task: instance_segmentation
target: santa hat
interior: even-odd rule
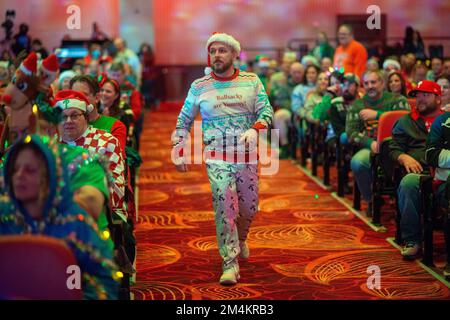
[[[76,108],[84,112],[91,112],[94,108],[92,104],[90,104],[88,100],[84,94],[80,92],[72,90],[61,90],[56,94],[55,99],[55,107],[59,107],[63,110],[70,108]]]
[[[31,52],[27,57],[21,64],[19,68],[26,76],[30,76],[37,73],[37,56],[35,52]]]
[[[401,66],[399,62],[393,59],[386,59],[383,64],[383,69],[386,70],[390,67],[392,67],[398,71],[401,70]]]
[[[211,67],[209,52],[210,47],[212,43],[217,42],[225,43],[226,44],[233,48],[236,52],[239,57],[241,50],[241,48],[240,43],[232,36],[228,34],[224,33],[214,32],[207,42],[206,47],[208,53],[208,57],[207,59],[208,67],[204,69],[206,75],[210,74],[212,70]]]
[[[47,73],[51,75],[56,75],[56,72],[57,74],[59,68],[59,64],[57,58],[55,54],[52,54],[42,61],[42,70]]]
[[[42,61],[41,74],[42,78],[46,85],[50,85],[55,79],[59,68],[59,64],[57,58],[55,54],[52,54]]]

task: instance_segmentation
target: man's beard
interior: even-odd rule
[[[220,67],[216,67],[214,62],[211,66],[212,70],[217,74],[221,74],[225,72],[233,65],[233,61],[231,59],[228,63],[226,62],[222,62],[222,66]]]
[[[418,105],[416,108],[418,113],[422,116],[427,116],[435,112],[438,108],[439,107],[433,106],[427,106],[423,109],[421,111]]]
[[[347,91],[344,91],[343,95],[342,95],[344,100],[347,101],[351,101],[355,99],[355,95],[354,95]]]

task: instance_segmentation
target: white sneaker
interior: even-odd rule
[[[247,241],[242,241],[244,242],[240,242],[240,258],[244,259],[248,259],[250,254],[248,246],[246,242]]]
[[[401,253],[404,259],[409,260],[413,260],[417,258],[421,253],[422,249],[420,245],[416,243],[411,243],[407,243],[406,244],[402,250]]]
[[[225,285],[233,285],[237,283],[240,278],[239,271],[239,266],[236,264],[229,267],[225,268],[221,277],[220,278],[220,284]]]

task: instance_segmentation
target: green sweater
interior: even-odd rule
[[[355,101],[349,108],[346,119],[346,132],[350,143],[365,148],[370,148],[371,144],[376,138],[379,117],[385,112],[390,111],[403,109],[404,110],[411,110],[407,100],[404,96],[394,94],[390,92],[384,91],[380,99],[376,100],[370,99],[367,95]],[[378,111],[376,120],[364,121],[359,117],[359,112],[365,108],[376,110]]]

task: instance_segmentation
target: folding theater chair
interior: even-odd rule
[[[69,266],[76,266],[77,262],[71,250],[61,240],[46,236],[24,235],[0,236],[0,299],[8,299],[69,300],[77,300],[82,299],[82,293],[81,289],[69,289],[67,282],[70,275],[67,273]]]
[[[393,181],[399,179],[398,174],[394,174],[394,169],[395,165],[389,157],[389,138],[392,133],[392,129],[396,121],[403,116],[409,113],[409,111],[403,110],[396,110],[383,113],[380,118],[378,124],[377,139],[378,149],[376,153],[371,153],[372,188],[372,222],[377,225],[381,225],[381,216],[382,196],[387,195],[394,196],[397,200],[397,189],[399,181]],[[393,179],[394,175],[398,179]]]
[[[301,166],[306,167],[307,162],[307,158],[309,158],[310,154],[309,152],[310,142],[311,133],[310,132],[311,129],[308,122],[304,119],[299,117],[300,138],[301,158]]]
[[[345,193],[345,186],[347,185],[349,178],[350,167],[351,155],[351,147],[347,145],[342,145],[339,137],[337,137],[335,143],[335,149],[336,165],[338,185],[337,195],[340,197],[344,197]]]
[[[433,233],[435,229],[443,229],[445,238],[446,252],[448,258],[450,251],[450,210],[447,208],[443,208],[439,206],[435,195],[439,183],[434,178],[434,170],[432,170],[430,175],[423,175],[420,179],[420,187],[421,207],[423,226],[423,237],[424,241],[423,246],[423,258],[422,262],[426,265],[432,267],[434,266],[433,257],[434,246],[433,241]],[[441,216],[443,219],[443,224],[440,218]]]
[[[288,136],[290,147],[290,154],[292,159],[297,159],[297,147],[299,140],[299,130],[302,130],[301,125],[302,123],[299,116],[294,113],[292,113],[291,122],[291,124],[288,129]],[[300,127],[298,129],[297,127],[298,123],[300,123]]]

